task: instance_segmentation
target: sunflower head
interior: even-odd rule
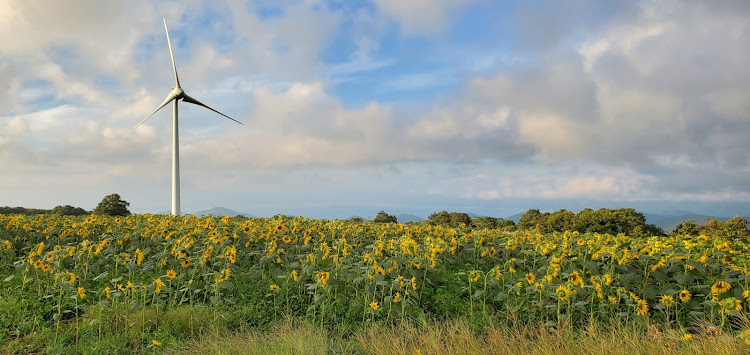
[[[642,300],[639,300],[636,306],[636,313],[638,316],[642,316],[647,314],[648,312],[648,306],[646,301],[641,299]]]
[[[679,292],[679,297],[682,302],[686,302],[690,301],[691,298],[691,294],[687,289],[683,289],[683,290]]]

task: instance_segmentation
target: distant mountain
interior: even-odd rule
[[[256,218],[256,216],[244,213],[241,213],[227,208],[221,207],[215,207],[210,209],[198,211],[194,213],[196,216],[201,217],[208,215],[217,216],[228,216],[233,217],[239,215],[250,218]]]
[[[397,220],[399,223],[414,222],[418,222],[423,220],[425,219],[418,216],[409,214],[398,214],[399,215],[396,215]]]
[[[506,217],[504,219],[513,221],[514,223],[518,223],[521,217],[525,212],[524,210],[524,212],[520,212],[516,214]]]

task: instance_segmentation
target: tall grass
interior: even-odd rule
[[[717,333],[709,328],[685,338],[685,332],[680,330],[659,331],[655,327],[645,332],[640,325],[630,324],[616,326],[591,324],[584,328],[568,328],[556,330],[540,325],[520,325],[513,327],[491,324],[475,331],[475,325],[465,320],[455,320],[439,321],[422,319],[416,322],[404,321],[394,325],[377,324],[354,329],[342,329],[331,331],[303,320],[287,318],[274,324],[266,330],[253,330],[216,337],[208,335],[185,344],[179,353],[192,354],[314,354],[341,353],[374,354],[596,354],[741,354],[750,352],[750,346],[732,335]]]

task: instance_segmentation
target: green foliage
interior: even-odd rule
[[[645,216],[631,208],[611,209],[603,208],[596,211],[587,208],[577,214],[563,209],[553,213],[542,213],[536,209],[530,209],[522,215],[518,223],[519,229],[528,230],[533,230],[543,233],[551,232],[576,231],[582,233],[616,234],[623,233],[630,236],[639,237],[661,236],[665,233],[659,228],[651,224],[646,224]]]
[[[746,237],[750,234],[747,228],[747,222],[745,218],[737,216],[723,222],[715,219],[708,219],[705,224],[697,227],[700,233],[707,235],[723,235],[741,238]]]
[[[468,214],[460,212],[452,212],[442,211],[431,214],[428,218],[428,222],[432,225],[443,225],[453,227],[458,227],[462,225],[471,226],[472,222],[471,218]]]
[[[538,209],[530,209],[523,214],[519,220],[518,227],[525,230],[534,229],[538,230],[541,232],[545,232],[547,228],[546,224],[549,213],[542,214]]]
[[[74,207],[70,205],[66,205],[62,206],[57,206],[52,209],[51,213],[63,216],[79,216],[88,214],[88,212],[82,208],[78,207]]]
[[[428,216],[428,222],[433,225],[449,225],[451,220],[450,215],[447,211],[442,211],[440,212],[436,212]]]
[[[0,214],[21,214],[25,215],[48,214],[54,214],[64,216],[64,215],[75,216],[85,215],[89,213],[82,208],[78,207],[74,207],[70,205],[66,205],[62,206],[56,206],[51,210],[41,209],[37,209],[21,207],[11,207],[7,206],[3,207],[0,207]]]
[[[381,210],[372,221],[376,223],[397,223],[397,219],[394,215],[390,215],[385,212],[385,211]]]
[[[475,228],[484,229],[482,228],[492,229],[511,230],[515,230],[516,225],[512,220],[508,220],[501,218],[489,217],[481,216],[477,216],[471,220],[471,226]]]
[[[122,200],[119,194],[112,194],[105,197],[97,206],[92,213],[99,215],[120,216],[126,216],[130,214],[130,211],[128,210],[129,202]]]
[[[0,214],[21,214],[25,215],[44,214],[49,212],[48,210],[40,209],[35,209],[20,207],[12,207],[7,206],[3,207],[0,207]]]

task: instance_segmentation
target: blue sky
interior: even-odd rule
[[[488,0],[254,1],[71,1],[57,2],[7,0],[0,5],[0,160],[0,205],[50,208],[64,203],[91,209],[107,194],[118,192],[136,212],[168,211],[170,198],[171,116],[168,106],[123,140],[122,136],[160,104],[174,84],[161,17],[167,20],[182,87],[189,95],[245,123],[243,127],[194,105],[180,104],[182,210],[188,212],[219,206],[262,216],[284,213],[322,217],[373,216],[380,210],[421,215],[445,209],[504,217],[537,205],[543,209],[649,204],[684,210],[719,203],[743,204],[750,201],[750,30],[750,5],[745,1],[492,1]]]

